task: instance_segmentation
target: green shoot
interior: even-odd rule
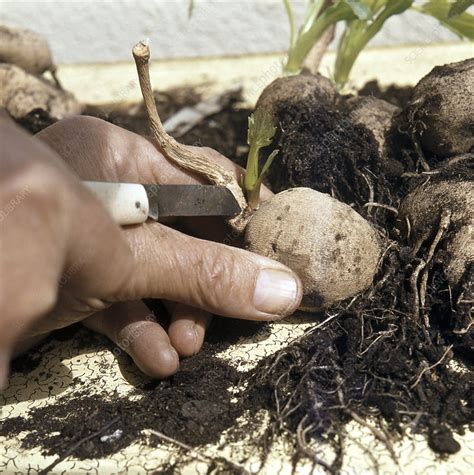
[[[290,0],[284,0],[290,23],[291,36],[287,62],[284,68],[284,72],[288,74],[296,74],[300,72],[304,60],[314,45],[329,27],[341,20],[348,20],[357,18],[357,12],[361,13],[360,4],[360,0],[339,0],[334,4],[323,10],[324,0],[315,0],[308,2],[306,15],[302,25],[299,30],[297,35],[294,34],[294,23]]]
[[[414,0],[365,0],[367,6],[371,9],[373,16],[371,21],[359,18],[347,21],[346,28],[338,46],[337,56],[335,66],[334,79],[339,89],[343,87],[347,82],[351,70],[359,54],[366,45],[381,29],[387,19],[393,15],[399,14],[408,9],[412,4]]]
[[[300,72],[306,57],[314,45],[329,27],[341,21],[346,22],[346,27],[339,43],[333,76],[339,89],[347,83],[350,72],[359,54],[367,44],[381,29],[388,18],[401,13],[410,8],[427,15],[433,16],[443,25],[462,38],[474,39],[474,16],[466,10],[474,4],[474,0],[427,0],[420,4],[414,4],[414,0],[334,0],[330,6],[323,0],[308,0],[306,17],[296,35],[291,0],[283,0],[290,22],[290,46],[287,60],[284,70],[285,74],[296,74]]]
[[[459,15],[469,8],[470,7],[474,5],[474,0],[455,0],[451,7],[448,14],[448,18],[450,18]]]
[[[288,18],[289,22],[290,30],[290,49],[293,48],[294,43],[295,39],[295,23],[292,9],[291,4],[291,0],[283,0]]]
[[[254,208],[258,207],[260,200],[260,190],[264,175],[265,175],[279,150],[274,150],[267,159],[261,170],[259,168],[260,149],[270,145],[275,134],[276,130],[273,116],[266,110],[259,108],[248,118],[248,135],[247,142],[249,146],[247,165],[242,184],[249,207]]]

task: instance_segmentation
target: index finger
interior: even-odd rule
[[[36,135],[57,152],[81,178],[87,180],[132,182],[139,183],[177,184],[208,184],[206,180],[199,175],[188,172],[171,162],[161,153],[156,144],[151,138],[144,137],[97,118],[84,116],[77,116],[61,120],[42,131]],[[189,147],[203,151],[213,161],[235,174],[238,181],[245,170],[213,149],[206,147]],[[269,198],[274,194],[266,187],[262,185],[262,202]]]
[[[170,161],[161,153],[153,140],[136,134],[97,118],[82,116],[77,116],[62,120],[41,131],[37,136],[55,150],[82,179],[88,180],[126,182],[137,183],[180,184],[209,184],[203,177],[186,171]],[[182,218],[177,221],[186,231],[196,236],[209,240],[231,243],[229,229],[223,219],[212,217],[201,217],[197,218]],[[199,148],[213,161],[233,173],[240,184],[244,169],[211,148],[191,147]],[[261,194],[262,202],[274,195],[267,187],[262,185]],[[167,224],[174,221],[167,219]]]

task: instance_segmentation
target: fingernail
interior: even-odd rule
[[[265,269],[259,272],[256,284],[254,296],[254,305],[258,311],[281,316],[286,316],[288,312],[298,305],[300,297],[301,298],[297,279],[295,275],[286,271],[274,269]]]

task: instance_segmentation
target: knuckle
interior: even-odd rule
[[[236,282],[236,269],[238,265],[234,256],[229,253],[219,253],[211,252],[205,254],[200,260],[198,267],[198,280],[200,287],[200,294],[206,297],[211,305],[216,306],[223,296],[228,296]]]

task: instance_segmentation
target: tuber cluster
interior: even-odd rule
[[[25,29],[0,25],[0,105],[15,119],[32,131],[36,131],[64,117],[81,113],[82,106],[71,93],[62,89],[56,76],[56,70],[48,43],[43,36],[35,32]],[[53,81],[46,79],[42,74],[48,71],[52,74]]]

